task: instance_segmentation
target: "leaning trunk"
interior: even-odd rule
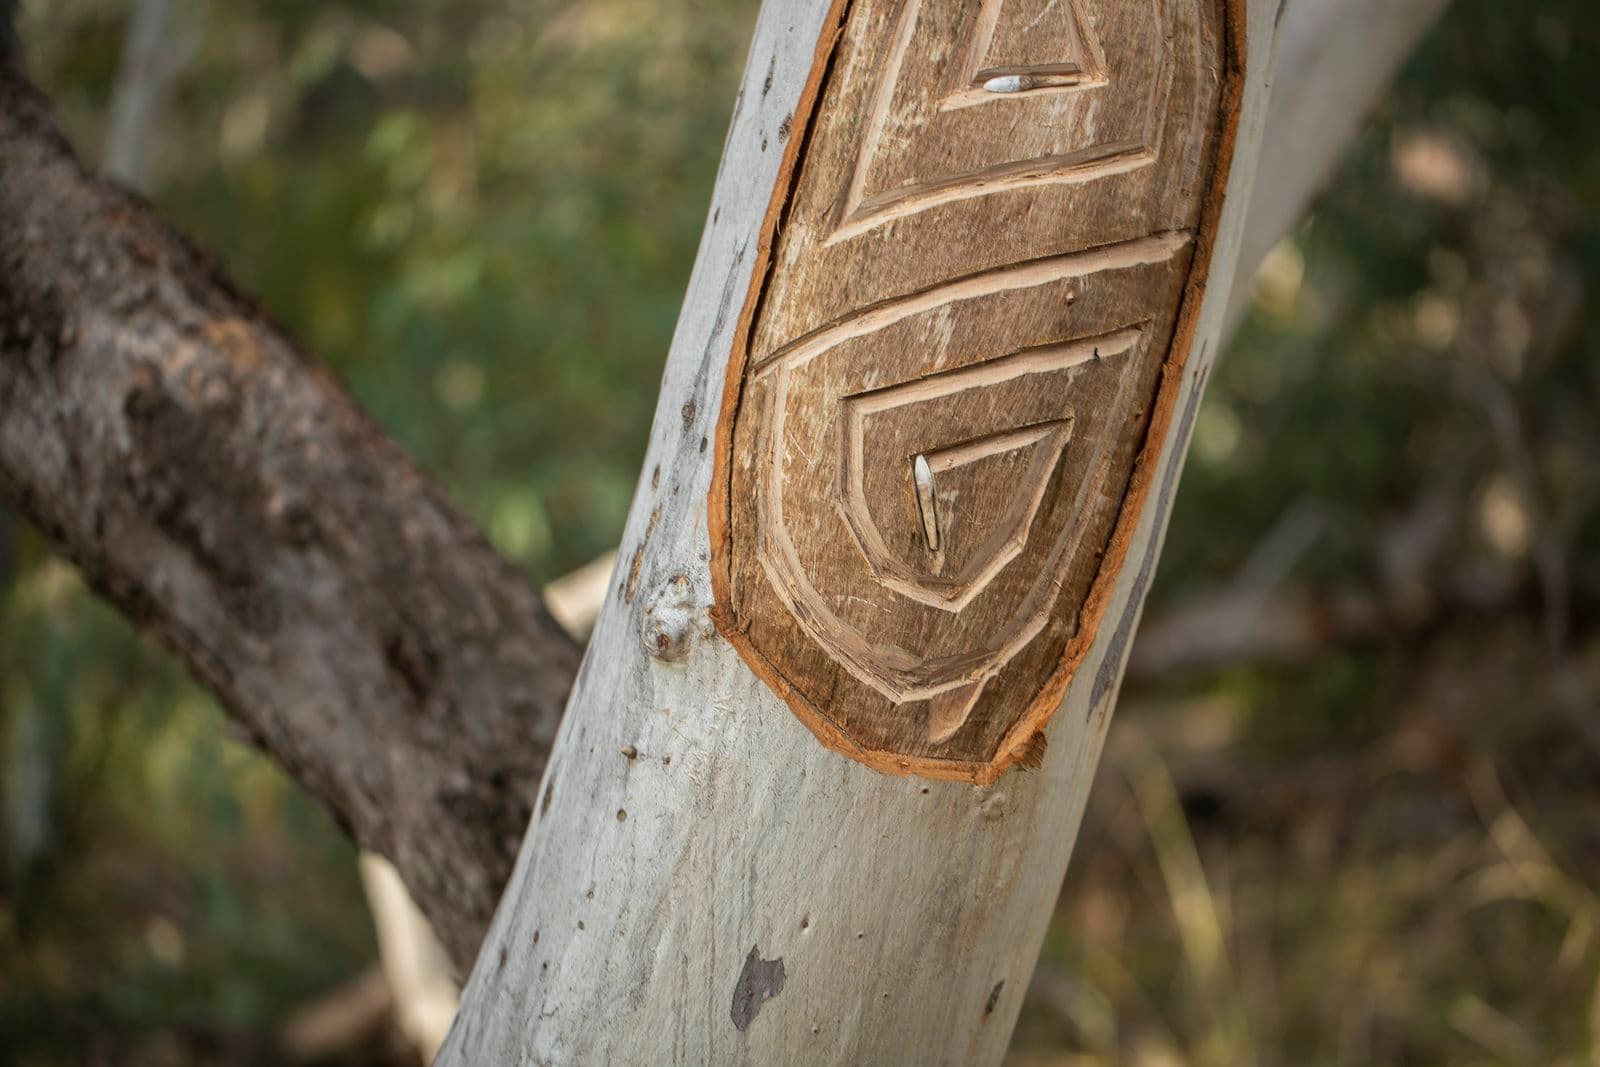
[[[1275,68],[1278,2],[1062,5],[964,5],[798,0],[764,7],[695,271],[666,370],[654,431],[611,594],[575,689],[516,871],[440,1063],[993,1063],[1005,1049],[1076,834],[1202,392],[1224,325]],[[1052,116],[1090,115],[1100,92],[1102,138],[1016,148]],[[1024,498],[1025,546],[986,525]],[[1029,36],[1016,18],[1050,21],[1051,34]],[[958,482],[991,458],[996,474]],[[1098,30],[1145,33],[1133,46]],[[985,645],[982,630],[1022,635]],[[1032,570],[1006,587],[1013,563]]]

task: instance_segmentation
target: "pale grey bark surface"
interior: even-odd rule
[[[778,161],[775,135],[795,105],[824,4],[774,1],[762,18],[694,280],[674,346],[621,566],[510,893],[445,1060],[449,1062],[988,1062],[1003,1050],[1064,867],[1158,544],[1202,378],[1222,334],[1229,256],[1250,267],[1296,217],[1347,135],[1442,0],[1305,0],[1253,5],[1254,41],[1286,40],[1275,90],[1259,56],[1208,317],[1158,491],[1098,645],[1057,720],[1044,773],[1009,776],[990,790],[885,779],[824,751],[700,620],[672,635],[681,659],[652,660],[639,639],[652,595],[681,574],[705,605],[707,449],[732,327]],[[142,204],[106,193],[74,164],[33,98],[8,84],[0,188],[14,234],[0,286],[1,483],[131,615],[165,635],[256,735],[373,846],[391,853],[460,959],[471,953],[540,771],[573,657],[528,589],[320,373],[184,244],[145,219]],[[270,487],[302,471],[283,450],[234,448],[249,431],[292,443],[306,427],[333,448],[319,477],[334,501],[356,486],[331,540],[294,522],[293,493],[235,496],[241,477]],[[93,241],[47,243],[24,223],[49,210],[60,223],[105,222]],[[1250,153],[1265,125],[1264,178],[1247,198]],[[254,383],[229,361],[242,343],[262,359]],[[215,399],[244,422],[213,418]],[[225,534],[245,550],[217,555]],[[396,568],[424,582],[394,583]]]
[[[1305,118],[1346,136],[1438,7],[1436,0],[1408,0],[1379,7],[1361,0],[1250,1],[1249,85],[1211,285],[1159,478],[1102,630],[1052,726],[1043,770],[1007,775],[991,788],[885,777],[825,750],[703,620],[709,601],[705,499],[712,466],[708,448],[737,306],[750,279],[752,246],[779,164],[767,145],[795,108],[827,5],[823,0],[768,0],[758,27],[702,246],[666,371],[645,470],[623,543],[620,566],[562,727],[533,826],[439,1062],[443,1065],[625,1063],[986,1064],[1002,1058],[1071,850],[1161,539],[1203,386],[1230,318],[1230,281],[1284,233],[1337,156],[1337,143],[1308,150],[1298,136],[1262,147],[1265,128],[1293,129]],[[687,579],[701,616],[672,634],[672,658],[653,657],[651,599]],[[1302,116],[1278,104],[1274,86],[1292,81]],[[1253,196],[1259,152],[1266,152],[1260,183],[1287,186]],[[1342,15],[1361,23],[1361,31],[1326,36]]]
[[[638,557],[637,584],[620,571],[585,660],[518,866],[439,1061],[445,1065],[636,1063],[968,1064],[997,1062],[1007,1045],[1082,813],[1129,644],[1151,575],[1203,381],[1218,348],[1269,96],[1278,3],[1252,3],[1249,86],[1211,286],[1179,402],[1179,421],[1105,623],[1052,726],[1043,770],[1007,775],[991,788],[886,777],[826,750],[704,620],[709,598],[705,501],[713,463],[705,443],[718,407],[734,318],[750,277],[754,240],[778,173],[777,130],[791,119],[828,6],[823,0],[768,2],[759,22],[700,254],[668,363],[650,446],[620,558]],[[673,658],[657,658],[640,638],[654,598],[684,578],[694,590],[699,618],[672,636]]]

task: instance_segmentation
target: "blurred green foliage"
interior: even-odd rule
[[[1370,124],[1313,217],[1264,266],[1254,308],[1207,394],[1148,620],[1234,583],[1289,514],[1318,515],[1317,536],[1271,592],[1293,594],[1323,620],[1312,648],[1199,664],[1130,685],[1016,1045],[1018,1064],[1592,1064],[1600,1054],[1600,727],[1596,717],[1600,606],[1600,315],[1586,298],[1600,276],[1600,99],[1581,63],[1600,52],[1600,8],[1590,0],[1459,0]],[[209,246],[304,344],[339,369],[368,408],[536,580],[549,580],[613,546],[633,490],[668,340],[705,211],[754,7],[748,0],[178,0],[171,44],[179,69],[159,130],[149,193],[163,214]],[[0,727],[6,859],[0,890],[0,1063],[282,1063],[279,1027],[297,1008],[368,965],[374,951],[349,845],[267,762],[231,741],[212,702],[87,593],[31,532],[11,523],[0,544]],[[21,30],[29,65],[85,157],[99,157],[126,24],[125,2],[24,0]],[[382,1062],[392,1050],[356,1048],[345,1062]]]

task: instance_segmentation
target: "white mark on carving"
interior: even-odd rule
[[[1043,88],[1056,88],[1076,86],[1084,83],[1085,79],[1081,74],[1007,74],[988,78],[982,85],[983,91],[994,94],[1015,94]]]
[[[851,531],[877,577],[888,588],[917,601],[954,613],[965,609],[1025,547],[1026,534],[1041,503],[1050,476],[1072,432],[1069,418],[990,435],[926,454],[931,473],[943,473],[996,454],[1042,444],[1023,479],[1006,521],[995,524],[1000,540],[981,554],[977,570],[937,583],[907,570],[896,561],[872,520],[865,491],[866,421],[873,415],[961,393],[985,389],[1024,376],[1071,370],[1093,361],[1102,349],[1119,356],[1133,350],[1140,343],[1142,327],[1132,327],[1104,336],[1031,349],[957,371],[945,372],[846,399],[844,515]]]
[[[990,78],[982,85],[985,91],[998,94],[1006,94],[1022,92],[1034,87],[1033,79],[1024,75],[1005,75]]]
[[[951,737],[965,725],[981,695],[969,687],[989,680],[1044,629],[1061,584],[1058,569],[1077,552],[1082,524],[1059,532],[1045,548],[1035,584],[1020,592],[1008,617],[974,643],[933,653],[895,640],[874,640],[840,613],[857,600],[817,589],[785,519],[785,483],[795,472],[783,460],[789,435],[788,400],[806,366],[836,347],[924,313],[956,313],[963,301],[1168,261],[1192,245],[1190,233],[1164,233],[1114,246],[1056,256],[987,272],[872,306],[815,331],[755,361],[748,381],[762,389],[771,414],[755,446],[759,473],[756,555],[772,589],[801,628],[856,679],[897,704],[950,695],[927,713],[930,734]],[[861,496],[867,418],[926,401],[938,403],[1037,375],[1070,375],[1103,359],[1130,354],[1144,339],[1150,323],[1140,322],[1101,334],[1041,346],[842,397],[838,441],[841,483],[833,504],[864,554],[878,587],[952,614],[960,614],[1027,545],[1035,514],[1071,432],[1074,416],[1064,403],[1053,420],[1012,428],[998,428],[939,447],[907,449],[905,464],[922,455],[934,493],[938,550],[919,567],[887,551]],[[944,473],[1004,452],[1027,450],[1003,514],[983,516],[982,540],[966,546],[958,572],[946,574],[943,556],[952,543],[953,498],[943,492]],[[1081,513],[1104,487],[1106,441],[1092,441],[1080,464],[1092,474],[1081,485],[1069,510]],[[1131,375],[1121,375],[1110,409],[1125,410]],[[923,541],[927,532],[913,510],[912,535]],[[916,473],[913,468],[907,503],[916,508]]]
[[[913,461],[913,477],[924,539],[928,551],[937,553],[940,547],[939,520],[933,474],[925,455],[918,454]]]
[[[930,116],[915,99],[897,100],[897,86],[926,0],[911,0],[903,7],[869,111],[862,140],[832,234],[825,239],[826,246],[847,240],[887,223],[944,204],[1042,184],[1079,184],[1132,172],[1152,164],[1159,154],[1160,124],[1173,83],[1158,44],[1164,39],[1170,14],[1164,2],[1156,4],[1147,31],[1158,50],[1141,130],[1100,142],[1093,109],[1075,120],[1082,145],[1029,158],[1013,159],[970,170],[958,168],[944,175],[906,175],[875,192],[868,190],[869,176],[880,153],[895,149],[907,139],[886,137],[888,129],[923,131],[941,114],[986,104],[997,107],[999,98],[1076,93],[1113,87],[1101,46],[1076,3],[1068,6],[1068,39],[1057,61],[1040,64],[1020,55],[1007,57],[1022,62],[985,65],[991,51],[1004,0],[984,0],[968,32],[964,72],[958,72],[955,90],[936,103]],[[1036,14],[1034,22],[1042,20],[1056,5],[1051,2]],[[1033,120],[1045,127],[1055,125],[1050,115]]]

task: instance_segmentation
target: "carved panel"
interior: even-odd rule
[[[844,7],[838,40],[820,51],[812,98],[788,148],[791,175],[775,197],[763,259],[740,322],[725,397],[710,510],[717,625],[825,743],[880,769],[984,781],[1040,752],[1042,728],[1093,633],[1143,496],[1142,463],[1164,433],[1205,275],[1214,199],[1225,173],[1241,67],[1237,20],[1216,0],[859,0]]]

